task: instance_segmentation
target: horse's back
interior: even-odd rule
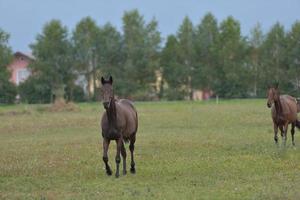
[[[297,102],[296,98],[293,97],[289,95],[281,95],[280,98],[283,99],[287,100],[294,103],[298,103]]]
[[[121,99],[117,102],[120,104],[125,106],[126,107],[130,107],[128,108],[132,109],[133,112],[136,113],[136,110],[133,104],[133,102],[127,99]]]
[[[286,115],[286,117],[289,121],[293,121],[297,119],[297,103],[295,98],[289,95],[281,95],[280,98],[282,108],[282,112],[285,117]]]
[[[296,109],[298,114],[300,111],[300,104],[299,100],[289,95],[282,95],[282,97],[288,100],[290,104],[290,106],[291,104],[294,110],[295,108],[294,104],[295,105],[296,103]]]
[[[280,95],[281,102],[283,102],[284,109],[288,110],[290,112],[297,112],[297,102],[295,98],[289,95],[282,95],[281,97]]]
[[[130,100],[125,99],[121,99],[116,103],[118,103],[122,111],[123,117],[124,115],[126,122],[126,126],[123,135],[125,138],[129,138],[131,134],[135,134],[137,130],[138,126],[138,123],[137,112],[133,104]]]

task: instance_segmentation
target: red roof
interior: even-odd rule
[[[35,60],[35,57],[31,54],[33,53],[26,53],[18,51],[14,53],[14,56],[24,56],[30,59],[31,60]]]

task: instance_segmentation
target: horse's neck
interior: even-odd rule
[[[282,106],[281,101],[279,96],[279,99],[276,101],[274,101],[276,111],[277,115],[282,115]]]
[[[108,119],[109,125],[112,128],[116,128],[116,124],[117,116],[116,106],[115,99],[112,99],[111,102],[111,104],[107,112]]]

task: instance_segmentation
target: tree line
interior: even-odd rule
[[[260,24],[255,25],[247,37],[242,35],[239,21],[230,16],[219,23],[213,13],[207,13],[195,26],[188,17],[184,18],[176,33],[168,36],[164,41],[158,29],[158,23],[156,19],[146,22],[143,16],[136,10],[125,12],[122,19],[123,25],[121,32],[109,23],[99,26],[93,18],[87,17],[81,19],[71,33],[59,20],[52,20],[46,23],[30,47],[36,59],[30,66],[33,75],[17,88],[8,82],[9,74],[5,68],[11,59],[11,49],[8,44],[9,35],[0,29],[0,100],[10,101],[18,93],[23,101],[31,103],[45,103],[53,101],[53,98],[63,98],[74,101],[95,100],[99,94],[99,76],[114,76],[115,92],[118,96],[142,100],[165,99],[170,100],[191,99],[195,90],[208,90],[223,98],[265,97],[267,85],[278,82],[282,91],[296,96],[299,92],[300,82],[300,21],[295,21],[290,30],[286,31],[281,23],[275,23],[267,33],[263,33]],[[88,94],[84,97],[82,89],[76,83],[79,77],[83,77],[87,82]]]

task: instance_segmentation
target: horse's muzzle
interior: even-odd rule
[[[103,105],[105,109],[108,109],[110,105],[110,102],[103,102]]]

